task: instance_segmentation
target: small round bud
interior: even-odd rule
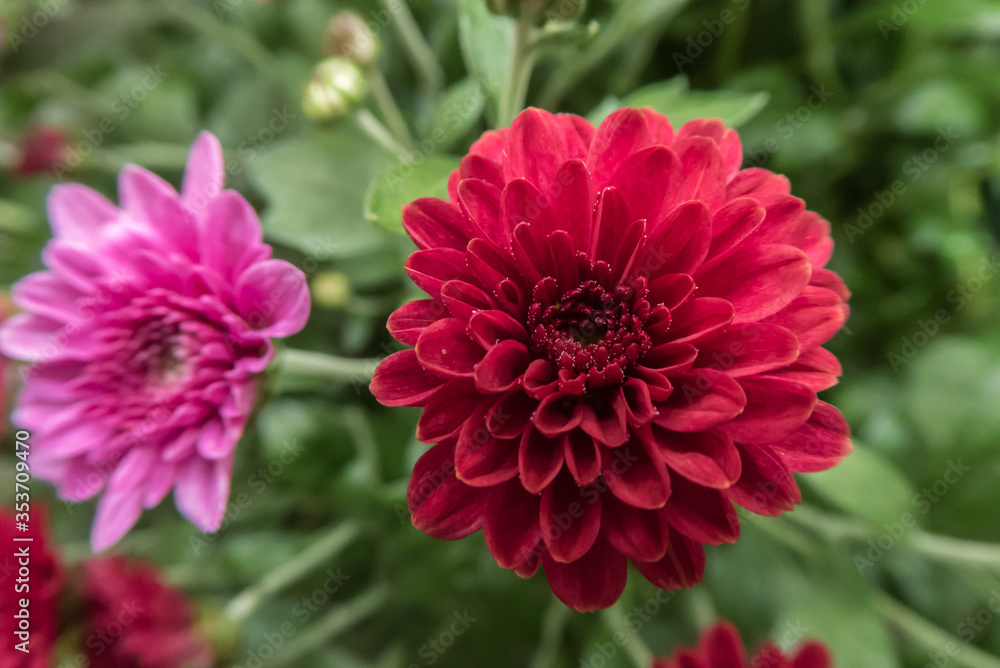
[[[496,14],[505,15],[524,20],[540,25],[548,21],[572,21],[579,17],[584,11],[586,4],[586,0],[485,0],[490,11]]]
[[[340,272],[324,271],[317,275],[310,287],[314,302],[326,308],[335,309],[341,308],[346,305],[350,297],[350,283],[348,277]]]
[[[323,49],[326,56],[342,56],[362,66],[369,65],[377,60],[380,50],[380,43],[377,36],[367,23],[357,14],[351,11],[341,11],[331,19],[324,41]]]
[[[359,107],[369,91],[367,82],[363,74],[355,64],[343,57],[335,57],[324,60],[314,69],[312,77],[305,89],[302,104],[306,116],[315,121],[328,121],[346,117]]]

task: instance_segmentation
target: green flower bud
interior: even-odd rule
[[[314,69],[312,77],[305,89],[302,104],[306,116],[315,121],[329,121],[346,117],[355,111],[366,97],[368,90],[368,84],[361,70],[347,58],[335,57],[324,60]]]
[[[380,50],[380,41],[375,33],[362,17],[351,11],[341,11],[331,19],[324,41],[323,49],[326,56],[342,56],[362,66],[371,64],[377,60]]]
[[[586,0],[486,0],[487,5],[491,12],[529,21],[539,26],[548,21],[572,21],[579,17],[584,11],[586,4]]]
[[[344,307],[350,298],[350,283],[348,277],[341,272],[324,271],[317,275],[310,285],[312,296],[315,303],[327,308],[336,309]]]

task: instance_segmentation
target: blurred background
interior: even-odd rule
[[[114,551],[149,559],[196,602],[200,627],[215,645],[218,666],[385,667],[630,666],[647,650],[664,656],[720,615],[734,621],[751,646],[768,636],[789,647],[810,636],[827,642],[842,668],[1000,667],[1000,214],[1000,4],[992,0],[592,0],[576,23],[553,25],[528,90],[527,103],[599,119],[619,105],[652,105],[675,121],[718,116],[741,129],[747,163],[788,175],[794,193],[831,222],[837,247],[831,264],[853,291],[849,324],[829,345],[845,366],[842,382],[822,397],[844,411],[855,434],[856,452],[830,472],[799,476],[804,506],[781,518],[746,517],[738,544],[709,548],[705,582],[694,590],[662,594],[634,572],[620,603],[603,613],[581,616],[555,601],[541,574],[525,582],[494,564],[479,535],[452,544],[432,539],[410,526],[404,491],[414,461],[425,448],[413,439],[418,410],[382,408],[369,396],[365,374],[343,384],[295,373],[275,376],[268,401],[239,447],[227,520],[218,534],[203,537],[166,502],[146,515]],[[384,329],[389,312],[417,294],[401,269],[412,243],[399,232],[398,207],[416,196],[442,193],[447,174],[475,138],[498,121],[497,87],[508,66],[509,22],[486,13],[484,0],[143,0],[3,0],[0,4],[0,283],[4,287],[40,266],[39,252],[49,234],[43,200],[54,183],[78,180],[114,198],[117,169],[134,161],[178,183],[188,147],[201,128],[218,134],[226,151],[228,182],[257,206],[275,251],[307,272],[315,301],[310,325],[288,345],[354,358],[375,359],[397,348]],[[356,12],[380,50],[336,103],[303,111],[303,92],[331,47],[327,23],[345,8]],[[86,558],[94,503],[62,504],[38,481],[33,501],[47,502],[60,552],[70,563]],[[371,138],[371,120],[412,133],[413,146]],[[4,445],[1,484],[13,489],[13,449]],[[79,666],[68,650],[57,665]]]

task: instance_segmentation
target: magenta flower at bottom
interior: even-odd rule
[[[449,200],[421,198],[403,208],[403,224],[419,249],[405,263],[410,277],[429,297],[408,303],[389,317],[388,330],[401,342],[415,347],[385,358],[374,375],[370,389],[383,405],[423,407],[416,436],[433,446],[416,464],[407,495],[414,525],[438,539],[457,539],[483,529],[486,544],[499,565],[529,577],[541,567],[559,599],[580,611],[607,607],[620,597],[631,561],[645,578],[665,589],[692,586],[702,578],[705,546],[736,541],[740,524],[733,503],[755,513],[773,516],[792,509],[801,497],[792,473],[830,469],[851,450],[848,427],[839,412],[816,395],[836,383],[841,370],[837,358],[821,347],[846,321],[848,290],[837,275],[824,267],[833,250],[829,224],[790,193],[788,180],[762,169],[743,169],[739,137],[717,120],[696,120],[674,131],[667,118],[650,110],[620,109],[595,128],[582,118],[528,109],[508,128],[487,133],[473,145],[449,181]]]
[[[47,200],[53,237],[42,253],[48,270],[26,276],[12,288],[14,303],[25,311],[0,326],[0,352],[32,364],[24,372],[25,385],[12,419],[30,434],[32,475],[53,483],[63,500],[80,501],[102,493],[91,535],[95,551],[113,545],[135,524],[143,509],[155,506],[173,489],[178,509],[204,532],[219,528],[228,498],[234,451],[255,402],[258,376],[273,357],[272,339],[299,332],[309,316],[309,296],[303,273],[285,261],[270,259],[272,249],[262,242],[261,225],[252,207],[236,192],[223,190],[225,177],[221,147],[214,135],[203,133],[192,148],[180,196],[166,181],[136,166],[125,166],[119,177],[120,207],[82,185],[57,185]]]
[[[680,649],[670,658],[654,659],[651,668],[833,668],[832,657],[827,647],[818,641],[810,641],[803,643],[793,654],[788,655],[779,647],[772,643],[764,643],[751,658],[747,657],[745,648],[737,630],[729,622],[721,622],[701,634],[697,649]]]

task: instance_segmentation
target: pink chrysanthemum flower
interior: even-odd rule
[[[196,627],[191,604],[181,592],[166,585],[154,565],[130,562],[121,557],[94,558],[86,562],[83,595],[86,624],[84,647],[90,668],[208,668],[214,661],[212,648]]]
[[[412,349],[393,354],[380,364],[370,387],[382,404],[424,407],[416,436],[436,445],[417,462],[407,497],[415,526],[437,538],[457,539],[483,528],[487,546],[500,565],[528,577],[542,564],[553,591],[578,611],[611,606],[624,587],[629,559],[651,582],[665,588],[690,587],[702,578],[705,544],[733,543],[740,533],[734,502],[755,513],[775,516],[801,500],[791,471],[819,471],[833,466],[850,451],[849,430],[840,413],[815,395],[835,383],[841,366],[822,346],[846,321],[848,290],[834,273],[823,268],[832,252],[829,224],[790,194],[788,180],[762,169],[742,169],[739,136],[716,119],[692,121],[675,132],[666,117],[649,110],[624,109],[609,116],[596,130],[582,118],[528,109],[509,128],[487,133],[475,143],[449,182],[450,202],[424,197],[403,208],[404,226],[419,248],[406,262],[407,273],[431,298],[406,304],[389,318],[389,331]]]
[[[833,668],[833,663],[831,654],[824,644],[817,641],[809,641],[802,644],[793,655],[788,655],[772,642],[765,643],[757,650],[752,659],[748,658],[743,643],[736,629],[728,622],[721,622],[701,634],[697,649],[679,649],[670,659],[654,659],[651,668]]]
[[[0,352],[33,364],[24,371],[25,383],[13,421],[31,432],[32,474],[53,483],[64,500],[81,501],[102,492],[92,532],[93,549],[102,550],[115,543],[134,525],[143,510],[159,503],[172,488],[179,510],[204,532],[219,528],[228,497],[234,452],[255,402],[257,379],[273,356],[272,339],[301,331],[309,315],[309,295],[303,273],[285,261],[270,259],[272,249],[261,241],[261,225],[252,207],[236,192],[223,190],[225,177],[221,147],[214,136],[204,132],[192,147],[180,196],[164,180],[136,166],[126,166],[119,177],[120,208],[88,188],[75,184],[56,186],[47,202],[53,237],[42,254],[49,270],[27,276],[12,288],[14,302],[25,311],[0,327]]]

